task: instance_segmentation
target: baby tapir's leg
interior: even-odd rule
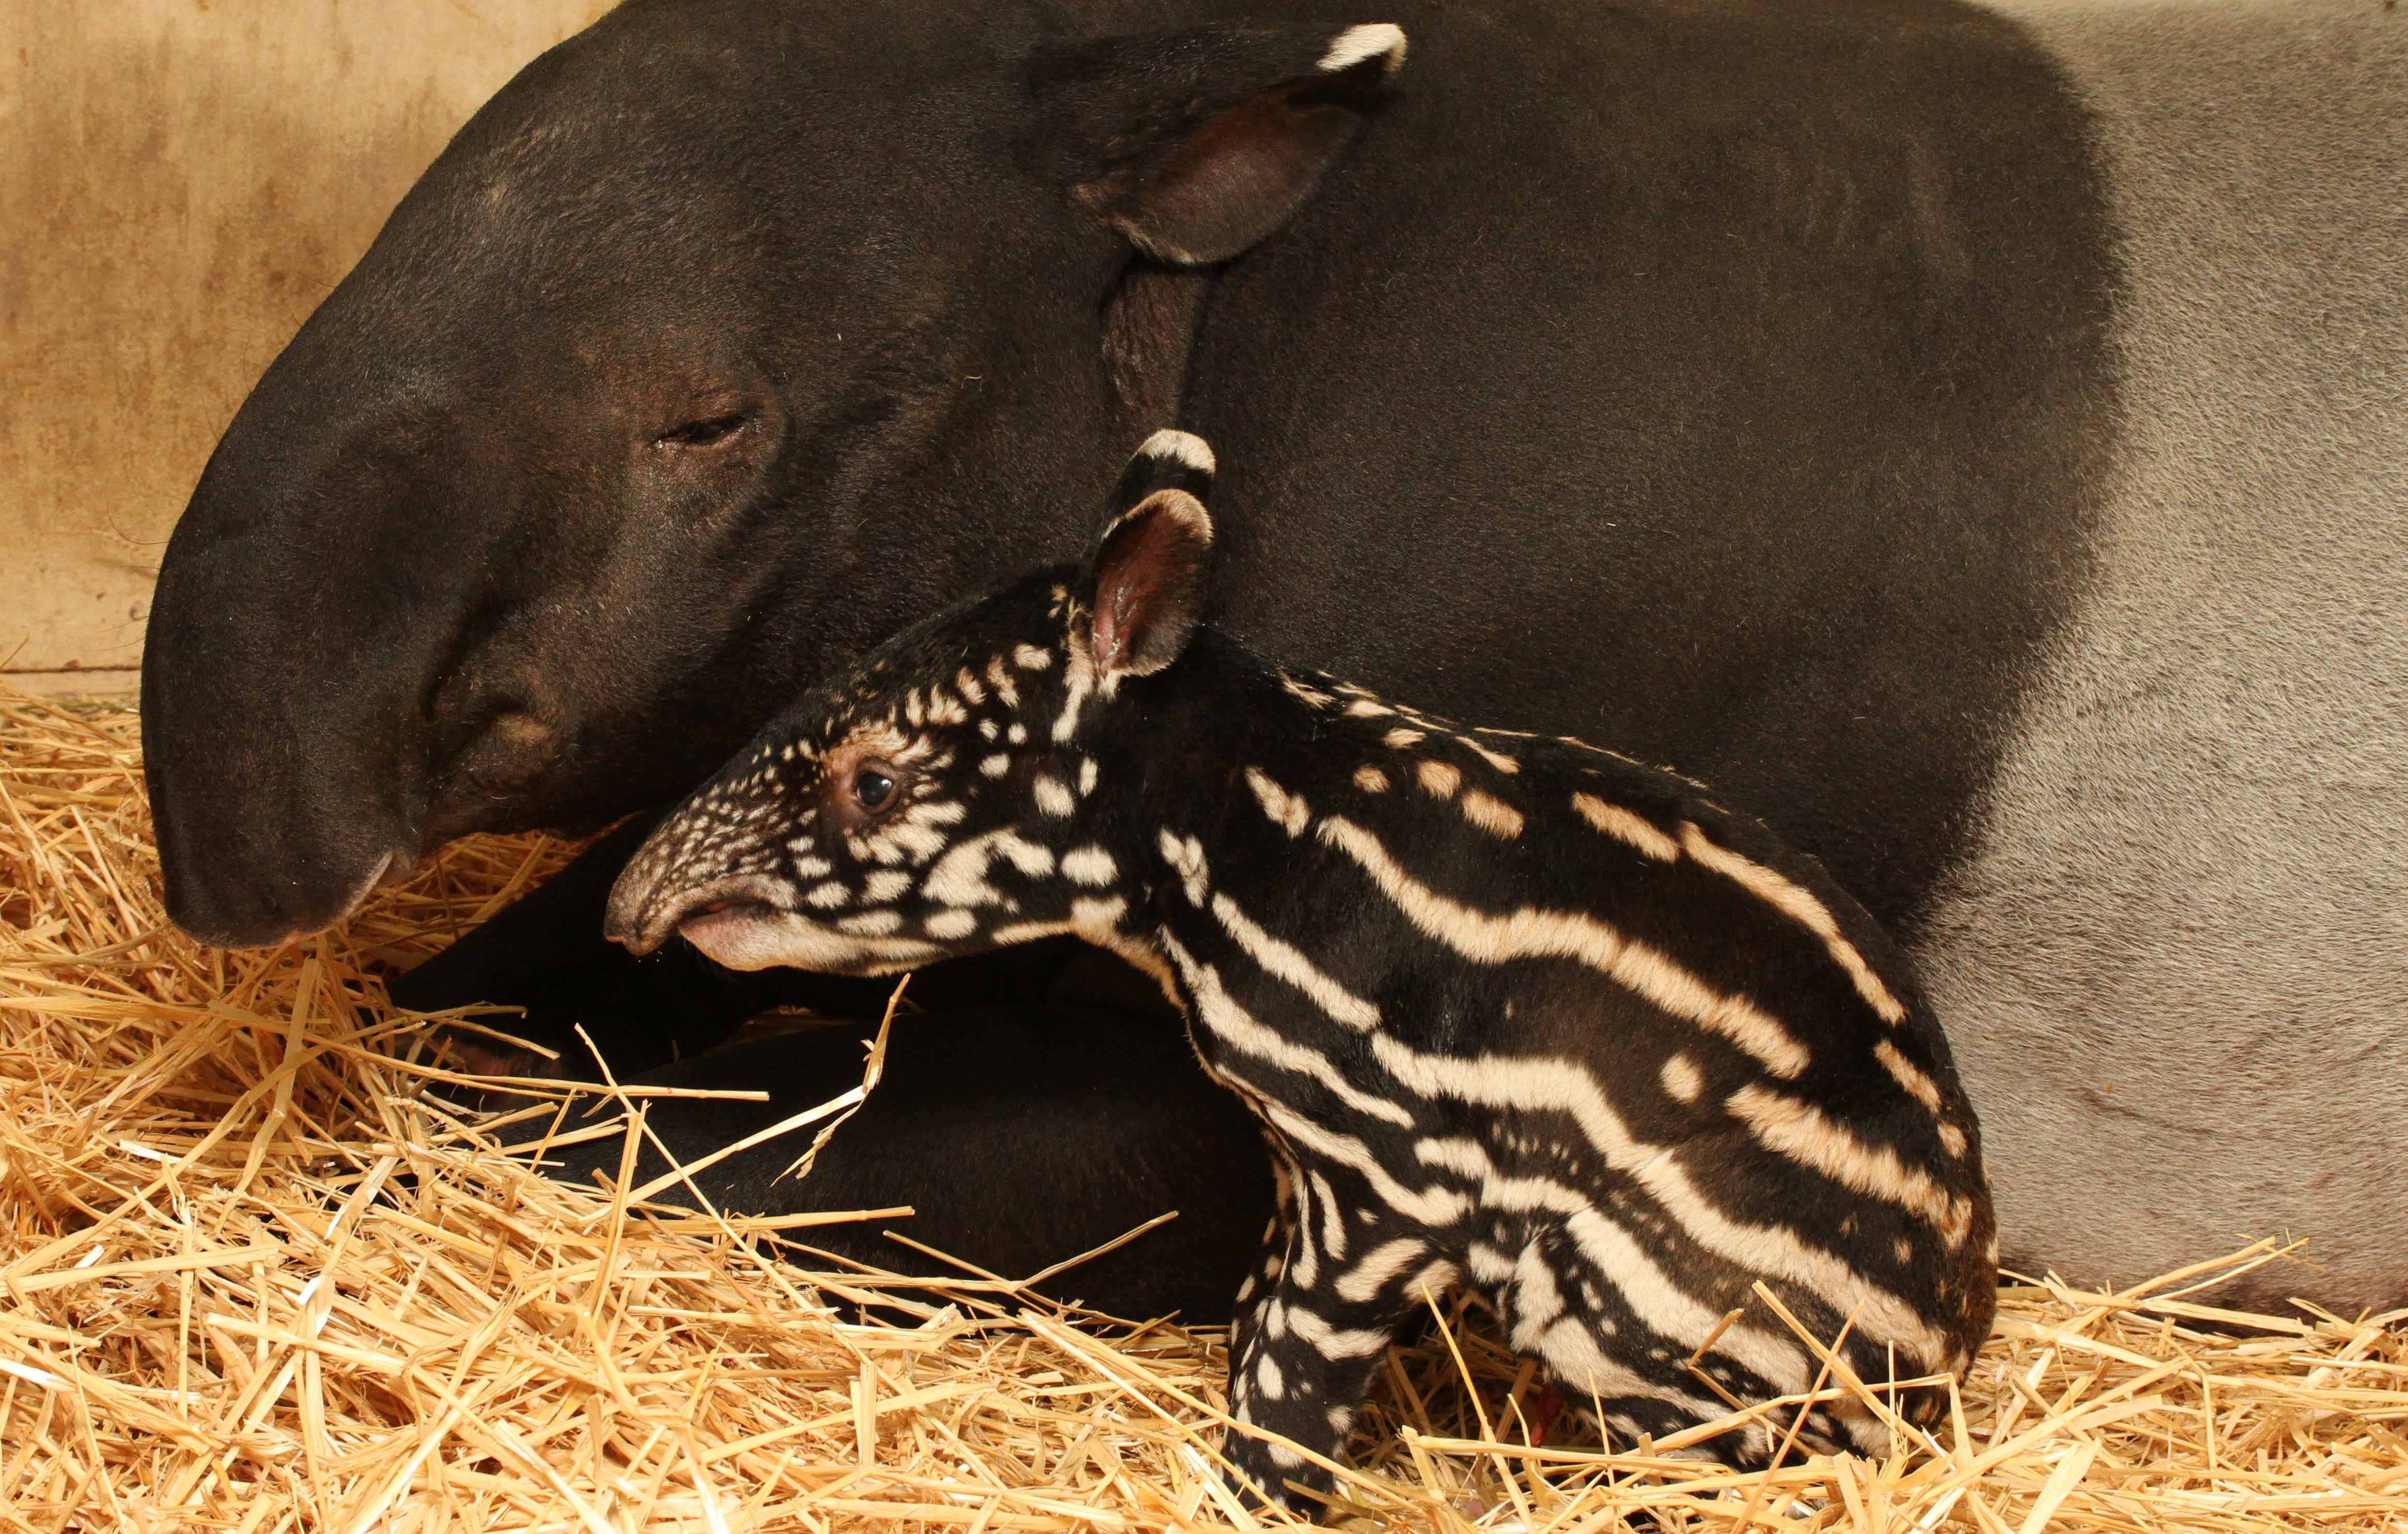
[[[1441,1294],[1457,1277],[1454,1265],[1439,1257],[1430,1233],[1383,1210],[1378,1223],[1364,1223],[1360,1204],[1346,1204],[1332,1192],[1335,1179],[1309,1163],[1288,1173],[1257,1276],[1243,1290],[1230,1342],[1232,1413],[1242,1423],[1270,1430],[1326,1458],[1336,1458],[1383,1349],[1422,1301],[1422,1287]],[[1314,1511],[1315,1503],[1288,1490],[1285,1482],[1326,1493],[1333,1484],[1330,1473],[1289,1448],[1232,1432],[1223,1451],[1247,1488],[1298,1512]]]

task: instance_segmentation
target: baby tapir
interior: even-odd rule
[[[1452,724],[1324,677],[1276,668],[1199,622],[1213,530],[1202,502],[1213,460],[1196,437],[1162,432],[1137,454],[1090,555],[921,623],[788,711],[659,826],[613,890],[609,934],[640,952],[680,933],[721,963],[877,973],[1068,931],[1153,971],[1184,1009],[1197,1055],[1261,1119],[1282,1175],[1279,1211],[1238,1305],[1230,1388],[1235,1415],[1326,1455],[1337,1450],[1381,1349],[1429,1293],[1468,1283],[1496,1305],[1512,1340],[1624,1442],[1813,1385],[1818,1359],[1751,1290],[1760,1280],[1869,1383],[1964,1369],[1993,1313],[1993,1226],[1974,1118],[1902,954],[1818,867],[1693,782],[1579,742]],[[1225,1453],[1246,1480],[1277,1499],[1329,1478],[1283,1444],[1234,1434]],[[1795,1441],[1811,1450],[1884,1450],[1882,1418],[1851,1398],[1809,1412]],[[1708,1443],[1734,1463],[1764,1463],[1791,1431],[1786,1409]],[[1943,1400],[1931,1389],[1899,1396],[1900,1412],[1929,1421]]]

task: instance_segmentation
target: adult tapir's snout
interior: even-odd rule
[[[306,340],[263,380],[213,456],[164,558],[144,656],[143,721],[146,765],[170,918],[202,939],[237,945],[273,943],[330,925],[387,874],[414,861],[423,796],[423,714],[416,693],[432,653],[427,568],[425,508],[409,504],[428,489],[379,465],[390,434],[367,427],[392,411],[358,395],[336,371],[313,365]],[[305,430],[332,414],[349,418],[352,430]]]

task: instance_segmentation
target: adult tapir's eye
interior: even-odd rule
[[[856,769],[853,781],[853,793],[855,799],[864,809],[874,813],[886,808],[895,798],[897,786],[895,778],[875,764],[867,764]]]
[[[718,445],[732,437],[748,424],[748,417],[739,412],[687,422],[660,435],[655,440],[657,446],[676,448],[706,448]]]

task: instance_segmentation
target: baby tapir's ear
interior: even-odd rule
[[[1097,673],[1147,675],[1166,667],[1183,651],[1202,613],[1212,526],[1200,496],[1210,489],[1215,462],[1203,440],[1177,431],[1162,431],[1148,439],[1128,465],[1114,496],[1117,513],[1102,532],[1090,557],[1090,648]]]

